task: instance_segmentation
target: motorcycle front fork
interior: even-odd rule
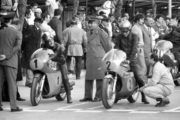
[[[40,94],[42,94],[44,84],[45,80],[45,75],[43,75],[41,82],[40,86],[41,84],[40,89]]]
[[[116,91],[116,87],[117,77],[117,73],[114,78],[113,91],[114,94]]]

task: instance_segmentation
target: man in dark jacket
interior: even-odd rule
[[[55,41],[56,42],[61,44],[62,42],[62,23],[60,19],[62,11],[59,9],[55,9],[54,13],[54,17],[52,19],[49,23],[49,24],[53,30],[54,30],[56,34],[54,39]]]
[[[50,59],[56,62],[58,62],[62,75],[62,79],[63,83],[67,96],[67,103],[72,103],[71,92],[70,88],[69,79],[67,75],[68,74],[66,62],[65,58],[63,53],[65,49],[63,45],[61,45],[58,43],[54,42],[54,40],[48,36],[51,36],[47,34],[49,33],[46,34],[46,32],[42,37],[44,44],[41,46],[46,49],[51,49],[56,53],[53,55],[49,57],[51,57]]]
[[[129,59],[130,61],[130,65],[131,69],[133,72],[136,80],[139,86],[139,87],[143,87],[145,83],[144,82],[147,78],[148,77],[144,76],[141,70],[142,68],[141,63],[142,65],[142,61],[141,57],[145,57],[142,55],[144,55],[143,51],[143,47],[142,47],[138,45],[139,39],[136,34],[134,34],[130,31],[131,29],[131,25],[129,21],[126,21],[122,23],[121,28],[121,34],[117,37],[116,44],[115,48],[122,50],[126,53],[128,61]],[[146,98],[143,92],[142,93],[142,102],[145,104],[149,104],[149,103]],[[144,64],[145,66],[145,62],[144,60]]]
[[[41,36],[40,24],[42,24],[42,19],[40,18],[36,18],[34,21],[35,25],[31,26],[29,26],[27,30],[28,30],[28,34],[26,34],[23,38],[22,46],[22,50],[23,54],[22,54],[24,66],[26,69],[26,73],[27,71],[26,76],[27,74],[26,78],[26,82],[25,85],[29,87],[31,87],[33,77],[33,73],[31,69],[30,68],[29,64],[30,58],[33,52],[39,48],[40,48]]]
[[[8,83],[8,88],[10,96],[10,100],[11,112],[23,111],[22,110],[22,109],[17,106],[16,100],[17,86],[16,82],[18,63],[18,51],[20,50],[21,46],[22,38],[22,34],[16,29],[11,25],[12,17],[8,18],[5,18],[5,23],[7,27],[4,27],[6,28],[0,30],[0,111],[2,111],[3,110],[1,102],[2,102],[2,88],[4,81],[4,79],[5,77]]]

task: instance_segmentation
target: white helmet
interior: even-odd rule
[[[122,21],[120,25],[121,28],[129,28],[130,30],[131,26],[131,23],[127,20],[123,21]]]

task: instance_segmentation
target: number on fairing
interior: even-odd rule
[[[107,70],[111,70],[110,69],[111,62],[109,61],[106,62],[107,66]]]
[[[35,66],[35,68],[38,68],[37,59],[34,60]]]

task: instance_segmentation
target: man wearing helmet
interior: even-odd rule
[[[131,70],[135,73],[134,74],[135,78],[139,86],[140,87],[144,86],[144,81],[148,81],[147,80],[146,72],[145,72],[147,68],[146,67],[144,55],[143,46],[143,37],[141,36],[140,38],[140,34],[142,33],[138,33],[137,34],[131,30],[131,23],[127,20],[123,22],[122,21],[121,28],[121,34],[117,37],[116,42],[116,46],[114,47],[123,50],[127,55],[127,59],[131,60],[130,61]],[[143,92],[141,92],[142,94],[142,102],[145,104],[149,104],[149,103],[146,98]],[[137,17],[140,19],[141,17],[142,16]],[[139,30],[141,30],[141,27],[139,27]],[[137,25],[136,25],[137,27],[139,26]],[[141,19],[140,21],[142,21]],[[137,32],[137,30],[135,31]],[[142,39],[140,39],[141,37]]]

